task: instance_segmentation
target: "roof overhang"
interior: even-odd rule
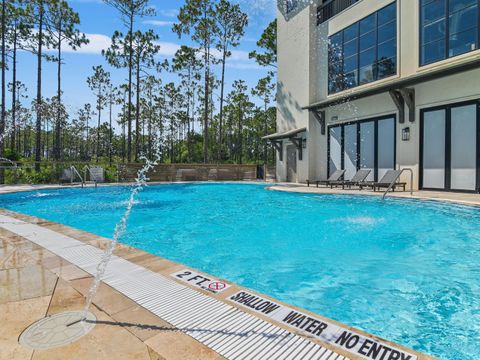
[[[424,82],[433,80],[478,68],[480,68],[480,56],[477,56],[475,59],[439,69],[430,70],[404,78],[399,79],[374,87],[363,90],[353,91],[333,97],[302,107],[302,109],[315,111],[323,109],[333,105],[344,103],[344,102],[363,98],[383,93],[387,93],[390,91],[400,89],[418,84]]]
[[[302,127],[304,128],[300,128],[291,130],[284,132],[279,132],[262,137],[262,140],[270,141],[274,141],[279,140],[291,138],[295,136],[300,133],[307,131],[306,127]]]

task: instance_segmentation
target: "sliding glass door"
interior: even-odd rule
[[[473,104],[464,106],[456,107],[451,109],[451,144],[450,149],[451,153],[450,186],[451,190],[468,190],[472,191],[476,190],[477,154],[477,106]]]
[[[371,171],[367,179],[368,181],[379,180],[385,174],[387,170],[395,168],[395,131],[396,123],[394,115],[387,117],[372,119],[332,126],[329,129],[329,176],[337,169],[345,169],[345,179],[351,179],[358,169],[370,169]]]
[[[378,147],[377,151],[378,165],[377,175],[378,179],[382,178],[388,170],[395,169],[395,119],[391,118],[380,120],[378,122],[378,134],[377,139]]]
[[[424,114],[423,123],[423,187],[434,189],[445,189],[445,153],[446,111],[442,109],[442,110],[431,111]]]
[[[428,189],[470,191],[478,191],[480,186],[479,174],[480,170],[479,160],[480,146],[480,120],[478,108],[479,102],[468,102],[470,103],[456,104],[423,110],[421,118],[421,188]]]
[[[372,182],[375,178],[375,121],[369,121],[360,123],[360,157],[359,155],[360,168],[365,169],[372,170],[368,176],[367,180]]]
[[[357,170],[357,124],[352,124],[344,126],[344,149],[343,153],[344,159],[344,168],[346,171],[344,177],[346,179],[351,179],[355,174]]]
[[[329,159],[329,176],[335,172],[335,171],[343,168],[342,165],[342,127],[338,126],[339,127],[331,127],[329,130],[329,152],[330,154]]]

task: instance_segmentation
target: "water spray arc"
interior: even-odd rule
[[[155,136],[154,141],[155,147],[155,156],[153,160],[147,158],[143,155],[140,159],[145,161],[144,165],[138,172],[134,183],[131,187],[128,203],[126,208],[120,220],[115,227],[113,238],[108,244],[96,268],[96,273],[88,292],[83,310],[77,311],[70,311],[64,312],[43,318],[29,326],[21,335],[19,339],[20,344],[31,349],[46,349],[66,345],[76,341],[84,336],[94,328],[96,323],[96,316],[89,311],[117,244],[120,238],[125,234],[128,220],[132,211],[133,205],[139,193],[147,184],[148,179],[147,174],[150,171],[158,164],[161,158],[160,136]]]

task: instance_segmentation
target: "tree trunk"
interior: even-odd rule
[[[153,109],[152,96],[152,92],[150,88],[149,90],[149,108],[148,127],[148,145],[147,143],[148,151],[148,155],[151,160],[152,157],[152,115]]]
[[[128,162],[131,162],[132,142],[132,121],[131,117],[132,109],[132,70],[133,64],[132,60],[133,54],[133,24],[134,18],[132,13],[130,16],[130,25],[129,29],[130,33],[129,46],[129,59],[128,64],[129,68],[128,81],[128,113],[127,117],[128,123],[127,158]]]
[[[58,57],[57,80],[57,109],[55,130],[55,134],[54,159],[58,161],[61,159],[61,41],[62,33],[61,29],[62,23],[61,16],[60,14],[58,37]]]
[[[89,117],[91,115],[87,114],[86,123],[86,136],[85,153],[85,160],[88,160],[89,158],[89,123],[88,125]]]
[[[243,119],[243,113],[242,109],[240,109],[239,118],[239,163],[242,164],[243,143],[243,137],[242,133],[243,129],[242,127]]]
[[[222,159],[222,135],[223,117],[223,113],[224,91],[225,71],[227,47],[224,41],[222,60],[221,83],[220,98],[219,121],[219,128],[218,149],[217,160],[219,163]]]
[[[112,164],[112,149],[113,145],[112,140],[113,142],[112,123],[112,94],[110,94],[109,111],[109,161],[110,167]]]
[[[268,105],[266,99],[264,102],[264,136],[267,136],[268,128],[268,120],[267,107]],[[267,164],[268,162],[268,150],[267,141],[264,141],[264,163]]]
[[[17,42],[17,38],[18,24],[15,19],[13,43],[13,48],[12,71],[12,129],[11,144],[10,146],[13,152],[16,148],[16,110],[17,106],[16,99],[16,92],[17,88],[16,79],[16,72]]]
[[[209,79],[210,75],[209,70],[209,58],[208,51],[209,53],[208,45],[206,45],[204,50],[205,50],[205,82],[204,105],[204,151],[203,158],[205,164],[208,163],[208,123],[209,101]]]
[[[136,129],[135,140],[135,161],[136,163],[139,159],[140,136],[140,60],[138,57],[136,67],[137,65],[136,72],[136,104],[135,125]]]
[[[36,128],[35,151],[35,168],[36,172],[40,172],[41,151],[42,109],[41,103],[42,103],[41,81],[42,79],[41,75],[42,73],[42,56],[43,34],[43,20],[44,14],[43,1],[41,0],[39,2],[39,14],[38,37],[37,62],[37,98],[36,121]]]
[[[102,100],[101,85],[100,86],[99,94],[97,100],[98,113],[97,130],[96,152],[96,163],[100,162],[99,161],[100,143],[100,134],[101,114],[102,104],[101,102]]]
[[[6,78],[5,80],[6,72],[6,0],[2,0],[2,38],[1,37],[2,44],[2,51],[1,55],[2,67],[2,87],[1,94],[2,98],[1,103],[0,128],[0,157],[2,157],[4,152],[5,125],[6,111],[5,113],[6,87]],[[4,184],[4,169],[0,169],[0,184]]]

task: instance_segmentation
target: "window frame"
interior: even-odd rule
[[[297,8],[298,4],[298,0],[285,0],[285,12],[286,14],[290,14],[292,12]]]
[[[477,2],[477,17],[476,15],[477,22],[476,27],[477,29],[475,49],[471,50],[455,55],[449,56],[450,46],[450,0],[444,0],[445,10],[444,16],[445,18],[445,36],[443,40],[443,44],[445,47],[444,51],[443,58],[428,62],[423,62],[422,59],[424,55],[423,30],[424,30],[423,17],[424,10],[425,6],[422,5],[422,0],[419,0],[418,4],[419,8],[419,22],[418,26],[419,36],[419,42],[418,49],[419,53],[418,60],[418,64],[419,68],[425,67],[436,63],[450,59],[470,53],[476,51],[480,50],[480,0],[476,0]],[[439,40],[430,41],[435,42],[440,41],[440,38]],[[461,32],[457,33],[454,34],[463,33]]]
[[[331,168],[330,163],[331,146],[330,141],[330,130],[333,128],[340,127],[341,168],[345,169],[345,160],[344,156],[345,150],[345,126],[352,125],[357,125],[356,133],[357,131],[356,167],[357,171],[361,169],[361,126],[362,123],[367,123],[372,122],[374,126],[374,166],[373,171],[374,181],[378,181],[378,153],[379,155],[378,146],[379,141],[378,128],[378,123],[383,120],[393,120],[393,161],[395,168],[397,164],[397,133],[398,129],[397,120],[397,113],[393,113],[381,116],[377,116],[359,120],[352,120],[344,122],[328,124],[326,133],[327,135],[327,173],[329,177]]]
[[[329,96],[361,86],[369,84],[398,75],[398,62],[399,54],[398,50],[399,36],[398,25],[399,21],[398,4],[398,0],[395,0],[353,23],[338,31],[328,36],[329,42],[327,60],[328,71],[327,82],[327,92]],[[378,58],[379,38],[379,33],[378,29],[391,23],[395,23],[395,33],[394,37],[381,43],[384,44],[395,39],[395,56],[384,60],[395,58],[395,70],[393,73],[378,79],[378,65],[380,62]],[[356,41],[356,46],[357,50],[356,54],[351,56],[356,56],[357,60],[355,85],[347,84],[345,78],[344,64],[345,60],[344,46],[345,44],[344,31],[352,27],[357,26],[357,38],[349,41]],[[375,16],[375,23],[373,29],[363,35],[365,36],[371,32],[375,32],[374,37],[374,45],[361,52],[360,42],[362,36],[360,26],[361,21],[368,18],[373,15]],[[362,84],[360,74],[362,69],[368,66],[360,67],[360,55],[365,51],[370,51],[373,47],[375,55],[375,60],[372,64],[373,80]],[[331,61],[331,39],[341,33],[341,43],[339,47],[341,54],[340,73],[333,80],[331,70],[332,65]],[[379,26],[378,19],[378,13],[391,6],[395,7],[395,18]],[[331,84],[340,82],[341,80],[341,88],[333,89]]]

